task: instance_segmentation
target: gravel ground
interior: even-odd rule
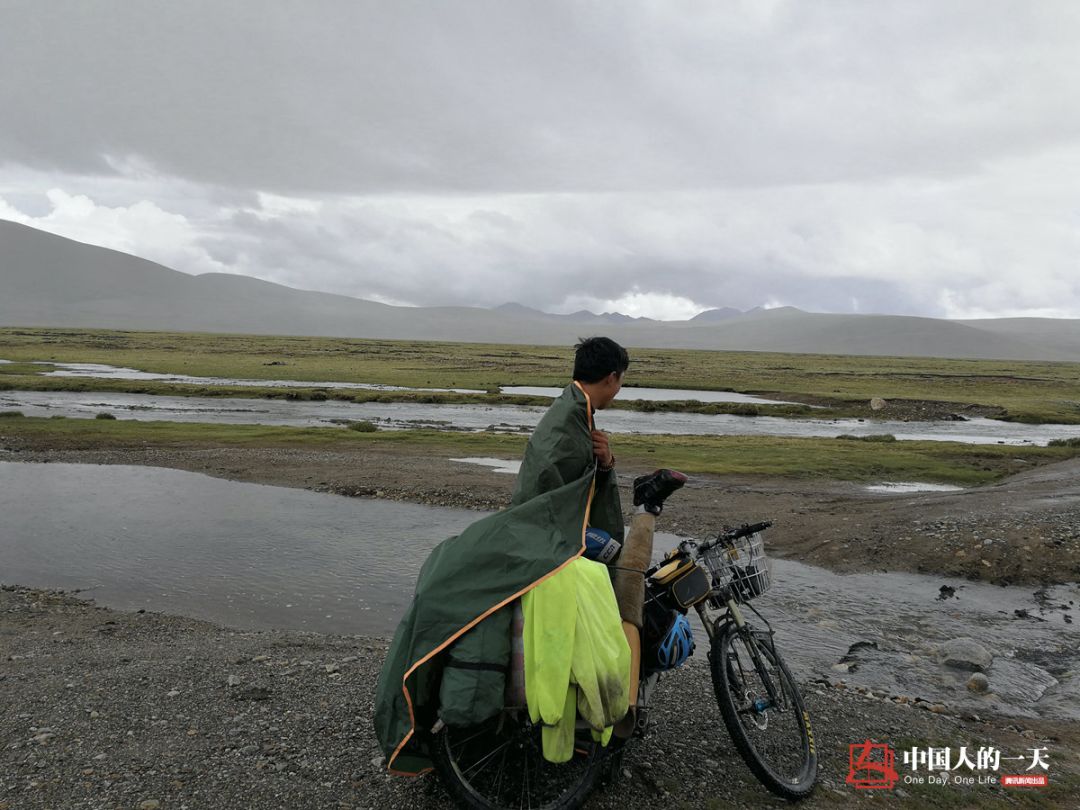
[[[286,632],[241,632],[189,619],[150,613],[125,613],[99,607],[68,594],[7,587],[0,592],[0,808],[39,808],[132,810],[218,808],[444,808],[450,805],[436,778],[404,779],[385,776],[371,726],[374,686],[387,643],[379,639]],[[948,707],[903,703],[814,683],[803,685],[821,759],[822,783],[806,808],[888,805],[898,807],[1080,807],[1080,738],[1074,725],[1041,722],[1023,727],[995,717],[955,716]],[[657,728],[627,750],[620,779],[589,801],[592,808],[756,808],[782,806],[757,784],[732,747],[715,706],[706,668],[690,665],[661,681],[654,712]],[[1004,751],[1023,752],[1030,746],[1046,746],[1052,759],[1051,788],[1023,793],[994,787],[901,787],[886,795],[845,786],[849,744],[870,738],[904,746],[995,744]]]
[[[436,779],[399,779],[384,775],[371,727],[373,692],[386,640],[285,632],[243,632],[183,618],[106,610],[67,594],[9,587],[0,590],[0,810],[20,808],[344,808],[449,807]],[[876,496],[843,482],[700,477],[692,481],[665,513],[666,528],[698,537],[721,525],[772,517],[777,525],[768,535],[771,553],[844,571],[909,570],[1006,582],[1060,582],[1080,579],[1080,459],[1030,471],[993,486],[958,493]],[[1080,807],[1080,729],[1071,724],[965,715],[948,706],[903,702],[813,683],[803,685],[822,762],[822,784],[806,807],[850,807],[867,802],[902,807]],[[479,509],[502,508],[514,478],[440,457],[390,447],[350,452],[273,448],[239,450],[203,447],[78,450],[8,444],[0,460],[164,466],[233,479],[369,497]],[[655,712],[656,730],[628,750],[620,781],[593,796],[590,808],[758,808],[782,805],[759,786],[735,752],[718,715],[706,669],[692,665],[660,682]],[[1022,792],[990,787],[901,787],[894,792],[856,791],[844,783],[849,745],[869,738],[904,746],[992,744],[1018,754],[1035,745],[1048,747],[1053,763],[1050,789]],[[642,470],[621,470],[624,487]]]

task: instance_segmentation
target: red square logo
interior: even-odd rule
[[[859,789],[892,789],[899,778],[895,765],[895,753],[889,745],[866,740],[849,746],[849,772],[845,782]]]

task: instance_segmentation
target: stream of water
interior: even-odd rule
[[[50,391],[4,391],[0,393],[0,410],[17,410],[28,416],[59,416],[88,418],[104,412],[123,419],[231,424],[256,424],[305,427],[335,427],[352,421],[369,420],[384,429],[426,428],[470,431],[531,432],[545,412],[543,407],[426,404],[422,403],[356,403],[333,400],[323,402],[265,399],[165,396],[125,393]],[[608,432],[630,434],[721,435],[762,435],[792,437],[818,437],[892,435],[899,440],[949,441],[973,444],[998,444],[1043,446],[1053,439],[1080,437],[1080,425],[1031,425],[980,418],[963,421],[922,422],[803,419],[672,412],[645,412],[614,409],[597,414],[597,425]]]
[[[55,370],[41,372],[41,376],[148,381],[220,386],[343,389],[398,391],[448,392],[484,394],[482,389],[411,387],[369,383],[211,377],[152,372],[103,364],[32,361],[35,365],[48,366]],[[703,390],[642,388],[628,386],[619,395],[625,400],[669,401],[676,400],[696,400],[702,402],[775,404],[792,404],[785,401],[768,399],[734,392]],[[519,386],[502,386],[501,393],[556,397],[562,392],[562,388]]]
[[[417,571],[432,547],[482,516],[479,512],[337,496],[292,489],[225,481],[193,473],[158,468],[0,462],[0,582],[81,590],[104,605],[188,615],[242,628],[280,628],[389,636],[411,598]],[[928,576],[877,572],[843,576],[792,561],[775,560],[773,589],[753,603],[773,622],[781,650],[800,677],[839,678],[895,693],[981,708],[992,702],[1000,712],[1080,718],[1080,624],[1070,623],[1080,600],[1080,587],[1071,584],[1049,589],[993,586]],[[933,645],[961,635],[975,638],[996,655],[988,674],[994,695],[974,696],[964,688],[965,674],[940,666],[933,657]],[[677,537],[657,534],[657,551],[676,545]],[[699,659],[704,660],[705,633],[698,627]],[[946,599],[943,584],[956,590]]]

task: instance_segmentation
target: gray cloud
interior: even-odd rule
[[[1078,98],[1080,7],[1066,2],[773,2],[518,3],[236,2],[45,4],[15,0],[0,7],[0,214],[77,238],[129,250],[189,272],[234,271],[300,287],[417,304],[497,304],[511,299],[550,310],[653,296],[657,311],[783,303],[811,309],[951,315],[1022,312],[1080,316],[1074,213],[1080,161],[1080,106]]]
[[[0,70],[4,116],[0,152],[12,161],[48,169],[123,173],[141,160],[164,173],[211,182],[276,191],[415,192],[661,189],[814,182],[974,171],[985,160],[1073,140],[1080,134],[1080,106],[1075,103],[1080,15],[1074,4],[1001,2],[873,4],[857,1],[827,3],[522,3],[493,0],[435,4],[419,2],[258,3],[191,0],[180,4],[8,2],[0,14]]]

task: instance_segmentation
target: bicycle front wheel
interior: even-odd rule
[[[508,710],[477,726],[466,728],[445,728],[432,739],[432,759],[440,779],[459,806],[481,810],[501,810],[505,808],[532,808],[548,810],[569,810],[580,807],[594,787],[601,769],[604,752],[600,745],[592,741],[588,733],[579,734],[571,761],[559,764],[548,763],[542,756],[541,728]]]
[[[769,791],[788,800],[803,799],[813,791],[817,775],[817,759],[810,720],[794,679],[776,650],[769,633],[747,627],[741,631],[733,624],[727,624],[715,637],[709,656],[715,693],[726,726],[738,751],[750,769]]]

